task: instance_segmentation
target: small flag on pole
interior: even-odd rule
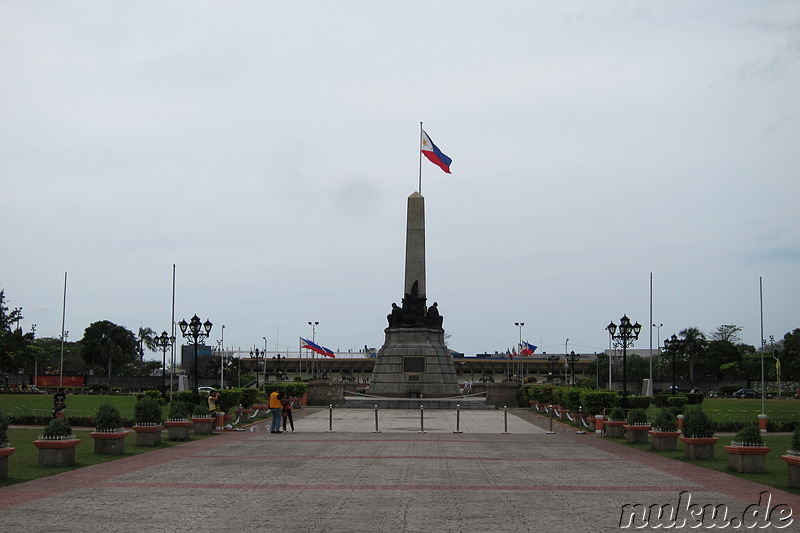
[[[303,344],[301,348],[309,349],[315,352],[328,357],[335,358],[334,352],[331,350],[313,342],[308,340],[301,337],[301,341]]]
[[[425,131],[422,129],[421,144],[421,152],[425,155],[427,159],[441,168],[445,172],[450,174],[450,165],[453,160],[443,153],[432,141]]]

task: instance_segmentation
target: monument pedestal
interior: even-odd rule
[[[369,394],[394,398],[441,398],[461,395],[452,356],[444,341],[444,332],[443,328],[419,327],[390,327],[385,329],[385,343],[379,351],[377,357],[370,381]]]

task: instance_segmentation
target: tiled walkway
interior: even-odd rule
[[[728,530],[745,530],[741,515],[755,510],[762,491],[769,490],[773,509],[772,526],[759,531],[799,531],[800,515],[788,528],[778,529],[778,511],[800,511],[800,497],[686,463],[673,461],[606,441],[591,433],[576,435],[574,429],[555,424],[555,434],[545,434],[548,422],[524,410],[494,411],[462,411],[457,420],[455,411],[379,411],[376,431],[375,414],[372,410],[307,408],[296,413],[296,433],[271,434],[262,422],[242,432],[232,432],[0,489],[0,531],[129,532],[202,532],[206,531],[357,532],[592,532],[619,531],[633,510],[679,506],[677,520],[689,519],[685,527],[670,530],[689,530],[693,517],[687,512],[709,504],[727,512]],[[652,520],[641,529],[654,529],[658,521]]]

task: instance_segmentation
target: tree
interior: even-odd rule
[[[702,360],[697,363],[697,370],[705,377],[712,379],[716,379],[722,376],[724,366],[726,374],[730,375],[734,370],[737,371],[741,369],[741,352],[731,341],[725,340],[713,340],[708,343],[705,355]],[[737,365],[735,367],[729,366],[733,364]]]
[[[800,380],[800,329],[794,329],[792,332],[785,334],[783,341],[783,349],[780,355],[781,361],[781,380]]]
[[[82,341],[84,359],[91,367],[98,363],[106,367],[109,381],[111,380],[112,366],[122,370],[126,365],[137,365],[137,342],[133,333],[122,326],[117,325],[109,321],[99,321],[92,324],[86,328]]]
[[[741,343],[741,339],[739,334],[742,330],[742,327],[734,325],[720,325],[712,335],[712,341],[727,341],[734,345]]]
[[[33,342],[36,332],[32,329],[31,333],[24,334],[19,326],[19,321],[23,319],[21,308],[17,308],[9,313],[5,301],[5,297],[4,290],[0,290],[0,372],[6,372],[11,373],[15,372],[20,368],[20,364],[29,346]],[[17,327],[13,328],[15,322]]]
[[[683,359],[688,363],[689,369],[689,374],[690,382],[694,383],[695,365],[703,359],[706,349],[707,343],[705,335],[696,327],[691,326],[678,333],[683,341],[680,354]]]

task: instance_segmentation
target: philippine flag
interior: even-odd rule
[[[425,131],[422,129],[421,146],[421,152],[433,163],[440,167],[445,173],[451,173],[449,168],[452,160],[439,149],[432,141]]]
[[[301,348],[309,349],[315,352],[328,357],[335,358],[335,355],[333,351],[325,347],[314,342],[308,340],[301,337],[300,339],[303,344]]]

